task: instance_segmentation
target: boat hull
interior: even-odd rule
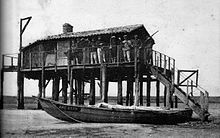
[[[105,123],[139,123],[146,124],[150,123],[157,124],[174,124],[178,123],[185,122],[191,119],[192,114],[192,110],[188,109],[174,110],[147,110],[127,109],[107,108],[89,107],[85,106],[69,105],[61,103],[51,100],[43,98],[39,98],[38,100],[39,100],[42,106],[43,110],[44,110],[49,114],[54,117],[61,120],[71,122],[77,123],[78,122],[84,122]]]

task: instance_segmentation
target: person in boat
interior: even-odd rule
[[[91,44],[91,53],[90,54],[91,64],[95,64],[93,63],[97,64],[98,63],[97,58],[97,51],[96,44],[94,38],[91,40],[90,46]]]
[[[117,46],[116,37],[114,36],[112,36],[110,40],[110,49],[109,47],[110,51],[110,59],[112,63],[116,62],[117,52]]]
[[[100,36],[99,35],[97,42],[96,40],[97,51],[98,59],[99,63],[101,63],[101,51],[103,50],[104,42],[102,41]],[[102,56],[103,60],[102,58],[103,62],[105,62],[105,54],[106,53],[102,52]]]
[[[152,57],[152,48],[155,43],[151,36],[147,36],[144,42],[144,46],[146,50],[146,53],[147,57],[146,55],[147,61],[148,64],[152,64],[152,60],[153,62]]]
[[[127,35],[125,35],[123,36],[124,40],[122,41],[123,45],[122,49],[123,51],[124,61],[126,62],[130,62],[131,61],[130,54],[130,50],[132,46],[131,40],[128,40]]]

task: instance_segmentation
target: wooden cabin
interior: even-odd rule
[[[135,69],[138,74],[142,73],[138,79],[147,82],[148,79],[146,75],[150,76],[149,70],[146,69],[148,59],[146,53],[142,52],[145,50],[144,42],[150,35],[142,24],[110,28],[99,30],[80,32],[72,32],[73,27],[69,24],[63,24],[63,33],[58,35],[49,36],[45,39],[39,40],[22,49],[22,70],[27,78],[32,79],[38,79],[41,84],[42,78],[43,77],[43,81],[53,80],[54,87],[58,86],[60,78],[61,79],[70,85],[70,103],[73,103],[73,94],[75,95],[75,104],[83,104],[84,100],[79,99],[84,97],[83,87],[83,82],[87,82],[91,83],[90,104],[95,104],[94,100],[95,94],[94,89],[95,87],[94,80],[99,80],[100,84],[103,101],[108,103],[108,82],[118,82],[118,100],[117,104],[122,104],[122,81],[128,81],[127,86],[128,91],[126,97],[126,105],[133,105],[134,101],[133,92],[133,82],[135,82]],[[136,55],[135,52],[135,47],[130,49],[130,60],[129,62],[125,60],[123,52],[123,43],[125,34],[131,42],[135,41],[133,36],[137,35],[139,40],[141,43],[139,50],[136,50],[136,53],[141,54],[140,58],[135,60]],[[60,88],[53,88],[53,99],[58,100]],[[97,42],[100,37],[103,44],[102,46],[91,46],[91,41]],[[91,52],[96,52],[97,62],[92,63]],[[115,37],[115,41],[114,45],[110,42],[113,36]],[[67,97],[66,92],[66,87],[61,89],[65,91],[64,97]],[[150,104],[150,96],[148,93],[148,107]],[[143,106],[143,96],[141,96],[140,103]],[[167,56],[170,63],[175,61]],[[98,49],[101,49],[102,57],[98,53]],[[154,81],[156,79],[150,78],[148,82]],[[115,50],[113,55],[112,50],[115,46]],[[75,84],[72,84],[73,79],[75,80]],[[149,90],[150,92],[150,84],[148,84]],[[63,101],[67,103],[67,98]],[[140,62],[137,68],[135,66]],[[142,88],[139,90],[143,91],[143,85]],[[71,89],[74,85],[76,86],[72,89]],[[140,95],[143,95],[142,91]],[[44,74],[42,75],[42,70]]]
[[[203,120],[208,117],[208,103],[207,101],[208,93],[201,90],[201,96],[200,105],[189,96],[187,82],[187,92],[185,92],[180,88],[186,80],[188,80],[190,76],[180,82],[179,78],[181,70],[177,72],[177,85],[175,82],[175,59],[152,49],[154,43],[153,39],[142,24],[133,25],[95,30],[80,32],[74,32],[72,28],[74,27],[67,23],[63,25],[63,33],[61,34],[49,36],[43,39],[38,40],[21,49],[21,52],[18,59],[18,108],[24,108],[24,94],[23,87],[24,78],[39,80],[39,97],[45,97],[46,88],[51,79],[53,83],[52,90],[52,99],[58,101],[61,96],[64,103],[83,105],[87,94],[90,105],[94,105],[96,100],[95,90],[95,81],[99,81],[102,102],[108,103],[108,98],[109,82],[116,82],[118,87],[116,92],[117,94],[117,104],[129,106],[133,105],[138,106],[143,104],[145,99],[146,103],[146,107],[151,105],[151,82],[156,82],[155,88],[156,90],[156,106],[160,106],[160,96],[162,91],[164,94],[164,106],[168,109],[173,108],[177,108],[177,98],[191,108]],[[127,81],[127,87],[126,95],[122,95],[122,90],[123,88],[122,81]],[[84,84],[86,82],[90,84],[90,89],[89,94],[85,93]],[[160,90],[160,83],[164,85],[164,90]],[[147,90],[144,90],[143,85],[146,81]],[[62,82],[62,88],[59,88],[60,79]],[[197,79],[196,81],[196,85],[191,85],[192,88],[197,86]],[[146,94],[146,99],[142,96]],[[67,91],[69,87],[69,96]],[[123,97],[125,98],[125,102],[123,101]],[[173,106],[173,98],[175,103]]]

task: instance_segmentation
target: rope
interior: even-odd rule
[[[56,108],[62,113],[69,118],[79,123],[85,123],[83,122],[73,118],[61,110],[50,101],[52,100],[49,100],[52,105]]]

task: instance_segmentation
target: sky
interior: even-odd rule
[[[32,16],[32,19],[26,29],[23,36],[23,46],[26,46],[31,43],[46,36],[62,33],[62,25],[65,23],[69,23],[74,26],[73,31],[83,31],[128,25],[137,24],[144,24],[147,31],[151,34],[158,30],[160,31],[154,36],[155,42],[154,49],[168,55],[176,60],[176,67],[179,69],[199,69],[199,85],[208,91],[211,96],[220,96],[220,8],[219,10],[220,0],[155,0],[157,1],[151,0],[6,0],[2,2],[2,6],[1,35],[1,53],[17,53],[19,48],[19,22],[21,18]],[[4,95],[16,95],[17,91],[16,84],[16,73],[5,73],[4,90]],[[37,82],[32,80],[25,80],[25,96],[36,95],[38,91]],[[116,90],[114,85],[111,86]]]

